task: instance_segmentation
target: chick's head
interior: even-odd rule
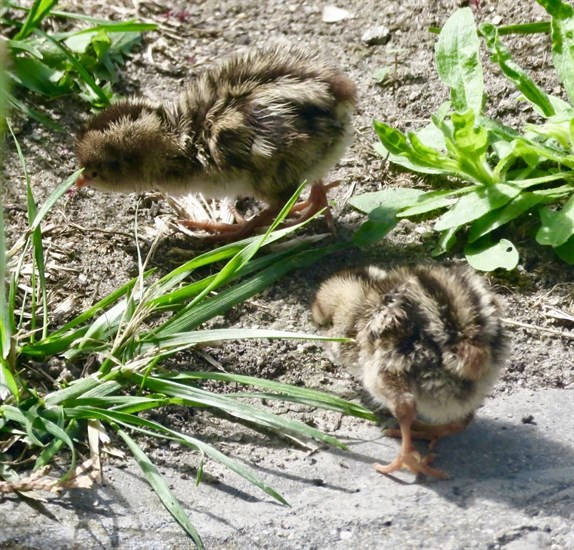
[[[95,117],[78,137],[76,147],[76,153],[79,165],[85,170],[78,181],[78,186],[88,185],[105,191],[128,192],[149,190],[168,175],[171,159],[176,158],[178,151],[177,142],[168,130],[156,108],[150,103],[130,101],[113,105]]]

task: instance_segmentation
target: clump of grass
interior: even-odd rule
[[[437,218],[434,228],[440,235],[433,256],[450,251],[457,242],[462,242],[467,260],[476,269],[487,271],[499,268],[514,269],[519,261],[519,254],[512,240],[517,233],[530,232],[539,244],[552,247],[556,254],[567,263],[574,264],[574,40],[574,7],[562,1],[538,0],[552,18],[550,22],[506,28],[502,34],[494,25],[485,23],[477,30],[471,10],[464,7],[453,14],[441,30],[436,47],[436,65],[439,76],[450,90],[450,101],[442,105],[432,117],[432,122],[418,131],[404,133],[378,120],[374,124],[380,142],[375,145],[376,151],[391,162],[418,173],[435,175],[435,190],[425,192],[417,189],[390,189],[354,197],[350,203],[368,214],[376,225],[376,217],[417,218],[423,215]],[[499,36],[508,32],[539,32],[551,29],[552,55],[557,75],[570,101],[545,93],[513,59]],[[528,102],[534,112],[544,119],[541,124],[523,123],[518,130],[486,116],[484,79],[480,58],[480,36],[484,39],[492,59],[520,93],[519,100]]]
[[[315,439],[342,448],[340,441],[305,424],[273,413],[269,408],[251,401],[277,399],[333,410],[374,421],[373,413],[359,405],[318,391],[240,375],[193,372],[175,374],[164,369],[162,363],[167,358],[198,345],[247,338],[323,338],[297,333],[259,329],[201,329],[202,324],[273,284],[291,270],[308,266],[329,254],[352,244],[342,242],[320,246],[313,239],[261,254],[270,244],[288,236],[295,228],[277,229],[303,187],[289,202],[266,234],[205,252],[158,279],[140,256],[138,276],[59,328],[51,327],[41,222],[59,198],[74,183],[80,172],[74,173],[56,189],[39,209],[36,205],[22,152],[14,137],[27,187],[29,227],[25,237],[7,253],[2,248],[1,289],[2,322],[0,334],[0,475],[5,481],[0,490],[30,490],[36,486],[55,491],[71,487],[88,486],[99,473],[99,446],[106,431],[113,431],[125,442],[157,496],[199,548],[203,546],[197,530],[159,472],[138,443],[137,434],[174,441],[196,450],[200,454],[199,483],[205,456],[220,462],[281,503],[287,501],[249,468],[205,442],[138,414],[145,411],[172,406],[188,406],[206,414],[222,412],[232,419],[285,434]],[[95,360],[98,367],[81,378],[45,391],[35,383],[28,370],[32,362],[44,363],[53,357],[80,364]],[[223,395],[202,389],[202,382],[208,380],[237,384],[246,390]],[[32,464],[32,478],[21,478],[13,462],[15,449]],[[46,478],[43,474],[56,458],[68,460],[66,472],[59,478]],[[206,266],[219,266],[214,274],[200,277],[197,270]],[[23,268],[30,257],[33,265],[28,279]],[[28,291],[23,294],[17,290],[24,277]],[[0,223],[0,243],[3,247],[4,226]],[[82,459],[88,440],[89,460]]]
[[[6,42],[11,60],[7,73],[13,92],[7,95],[8,103],[28,116],[53,128],[59,128],[55,122],[20,99],[17,92],[24,89],[52,99],[72,93],[84,99],[94,108],[101,108],[108,105],[113,94],[111,85],[117,80],[117,68],[124,60],[127,54],[140,42],[142,33],[156,29],[156,25],[134,21],[114,22],[79,14],[56,10],[57,0],[35,0],[29,9],[9,0],[0,11],[0,24],[8,38]],[[44,30],[46,22],[66,20],[82,24],[82,28],[64,32],[48,32]]]

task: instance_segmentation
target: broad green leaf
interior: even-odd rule
[[[65,78],[65,72],[53,69],[38,59],[27,57],[15,56],[12,61],[14,70],[10,73],[16,83],[34,92],[53,97],[69,92],[71,88],[71,83],[69,79]]]
[[[544,208],[540,209],[541,226],[536,235],[536,239],[539,244],[555,247],[561,246],[574,235],[574,194],[561,210],[554,210],[550,208]]]
[[[352,238],[353,243],[357,246],[366,246],[377,243],[385,237],[397,224],[396,211],[394,208],[386,206],[380,206],[368,212],[368,220],[364,222],[354,234]]]
[[[470,8],[463,8],[454,12],[443,26],[436,45],[435,58],[438,73],[441,79],[450,89],[450,94],[453,107],[458,112],[465,112],[470,108],[478,118],[482,110],[483,94],[483,76],[479,53],[480,44],[478,38],[474,18]]]
[[[89,89],[93,97],[93,103],[102,106],[107,106],[109,103],[109,97],[95,81],[93,77],[71,51],[63,44],[57,41],[48,34],[36,28],[35,33],[52,43],[57,48],[61,51],[68,61],[81,77],[81,81],[78,82],[79,85],[83,85]]]
[[[440,151],[432,147],[425,145],[419,138],[416,133],[409,132],[408,137],[415,158],[422,164],[426,164],[440,168],[445,172],[450,172],[455,173],[459,172],[459,166],[448,157]],[[444,142],[446,146],[446,140]]]
[[[446,151],[446,146],[443,132],[440,129],[433,121],[432,123],[415,132],[416,137],[425,145],[433,148],[443,153]]]
[[[497,30],[495,26],[488,23],[484,23],[479,28],[480,32],[485,39],[491,54],[491,59],[499,65],[505,76],[511,80],[519,91],[531,102],[540,108],[546,117],[556,114],[548,95],[540,88],[536,84],[530,77],[518,64],[513,61],[510,51],[508,49],[499,38]]]
[[[440,174],[444,171],[440,169],[417,165],[409,160],[410,159],[403,155],[397,155],[389,152],[389,151],[381,142],[377,142],[372,145],[375,152],[385,159],[387,159],[393,163],[415,172],[430,174]]]
[[[479,125],[475,125],[476,117],[471,109],[463,113],[453,113],[452,118],[453,130],[452,135],[452,139],[446,139],[446,145],[452,157],[456,158],[459,167],[459,171],[467,175],[467,179],[487,185],[492,185],[496,183],[489,165],[486,159],[486,154],[488,143],[488,134],[486,130]]]
[[[43,59],[43,56],[40,50],[32,44],[27,41],[13,40],[8,40],[8,44],[10,49],[15,53],[14,50],[25,51],[33,56],[39,60]]]
[[[380,121],[374,121],[374,128],[382,144],[376,144],[374,148],[380,154],[384,157],[388,157],[392,162],[413,170],[425,173],[432,173],[439,174],[444,172],[457,173],[457,164],[437,150],[424,144],[414,133],[409,133],[408,139],[403,133]]]
[[[574,7],[569,3],[563,2],[560,0],[537,0],[539,4],[543,6],[552,17],[551,26],[553,60],[556,70],[570,100],[570,103],[574,105]]]
[[[111,39],[103,29],[101,29],[88,33],[84,32],[80,33],[75,33],[64,41],[65,45],[72,51],[78,54],[85,54],[89,46],[96,42],[102,41],[106,46],[102,52],[102,55],[108,50],[111,44]]]
[[[569,264],[574,266],[574,236],[573,236],[563,244],[559,246],[554,248],[555,253],[563,260]]]
[[[547,139],[552,139],[557,141],[562,146],[565,151],[570,153],[574,152],[572,141],[571,125],[574,120],[574,117],[568,117],[560,121],[549,121],[541,125],[525,124],[526,137],[531,138],[535,135]]]
[[[431,254],[432,257],[437,257],[451,249],[456,243],[457,239],[456,234],[460,227],[453,227],[442,232],[439,237],[437,245],[432,251]]]
[[[383,207],[397,211],[416,203],[419,198],[425,194],[423,191],[412,188],[388,188],[380,191],[370,192],[352,197],[349,201],[350,205],[360,211],[367,214],[376,208]]]
[[[464,153],[468,155],[479,156],[483,155],[486,151],[488,143],[488,136],[486,131],[479,125],[475,125],[476,118],[472,110],[461,113],[453,113],[451,118],[453,126],[453,139],[459,152]]]
[[[401,209],[397,214],[397,218],[409,217],[424,214],[432,211],[450,206],[456,203],[458,196],[473,192],[476,186],[469,186],[460,189],[440,191],[433,191],[424,193],[419,196],[415,204]]]
[[[176,520],[189,535],[199,549],[204,549],[203,541],[194,527],[178,499],[169,488],[167,483],[156,467],[149,458],[131,437],[121,429],[116,429],[117,433],[126,443],[140,467],[144,475],[163,504]]]
[[[464,250],[467,261],[473,268],[482,271],[492,271],[500,268],[508,270],[512,270],[518,265],[519,255],[514,244],[510,241],[503,239],[496,243],[492,243],[487,237],[481,241],[466,245]]]
[[[468,236],[468,242],[472,243],[483,236],[502,226],[526,212],[544,200],[544,197],[530,192],[523,192],[502,208],[491,211],[475,221],[471,226]]]
[[[383,122],[375,120],[373,123],[375,130],[379,138],[389,152],[395,155],[405,154],[411,149],[405,134]]]
[[[462,196],[453,207],[439,218],[435,225],[435,230],[440,231],[465,225],[506,204],[520,193],[521,189],[505,184],[499,184],[492,187],[477,187],[475,192]]]

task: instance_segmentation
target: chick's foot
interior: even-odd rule
[[[407,400],[398,400],[395,404],[395,412],[399,422],[400,430],[394,430],[392,436],[397,431],[399,437],[402,437],[401,447],[398,455],[393,462],[388,465],[375,464],[374,466],[378,473],[389,474],[402,468],[405,468],[416,474],[422,474],[434,477],[440,479],[449,479],[449,476],[443,471],[430,467],[429,464],[434,458],[433,454],[428,455],[423,459],[412,443],[412,428],[417,425],[416,416],[416,409],[415,405]],[[387,435],[388,430],[386,430],[383,435]]]
[[[450,476],[441,470],[428,466],[434,460],[435,455],[431,454],[422,458],[419,452],[413,446],[411,449],[404,451],[401,449],[398,456],[388,465],[375,464],[374,467],[376,471],[382,474],[389,474],[404,468],[416,474],[422,474],[440,479],[449,479]]]

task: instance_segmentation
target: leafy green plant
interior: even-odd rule
[[[113,22],[84,15],[55,10],[57,0],[35,0],[30,8],[24,8],[9,0],[0,13],[0,23],[8,36],[7,44],[11,57],[11,64],[7,74],[15,93],[21,88],[51,98],[73,93],[77,94],[96,108],[107,107],[112,96],[111,84],[117,80],[117,66],[140,40],[142,32],[154,30],[156,25],[133,21]],[[49,19],[65,19],[87,24],[86,28],[65,32],[51,33],[43,31],[42,26]],[[9,104],[31,117],[52,127],[58,126],[50,119],[11,93],[7,95]],[[24,20],[17,19],[12,15],[21,12],[25,14]]]
[[[35,487],[13,469],[11,447],[33,462],[33,472],[39,475],[67,448],[68,470],[49,487],[54,489],[85,485],[98,459],[98,445],[105,429],[115,432],[126,444],[161,501],[199,548],[203,546],[200,536],[155,466],[134,437],[133,433],[175,441],[199,452],[198,483],[201,477],[205,456],[220,462],[283,504],[287,501],[248,468],[207,443],[141,415],[145,411],[177,405],[226,416],[256,427],[315,439],[343,448],[341,442],[303,423],[274,414],[268,407],[253,405],[253,399],[278,399],[333,410],[374,421],[374,415],[362,406],[321,392],[241,375],[202,372],[172,373],[161,365],[165,359],[198,345],[247,338],[286,338],[325,339],[304,334],[268,330],[202,329],[200,325],[271,285],[289,271],[309,265],[350,243],[336,243],[319,247],[315,239],[294,242],[263,255],[258,253],[273,243],[288,236],[295,228],[276,229],[303,188],[292,198],[266,234],[221,247],[198,256],[160,278],[139,258],[139,276],[57,329],[51,327],[41,223],[47,213],[79,176],[79,170],[62,183],[39,209],[36,205],[22,152],[14,136],[27,186],[29,231],[8,253],[3,253],[0,290],[2,313],[0,336],[0,475],[16,491]],[[30,362],[44,363],[50,358],[84,364],[91,360],[98,365],[92,372],[61,387],[42,389],[31,375]],[[216,380],[245,387],[246,391],[221,394],[201,388],[203,381]],[[91,463],[77,465],[85,447],[87,433]],[[215,273],[201,277],[199,269],[220,266]],[[18,293],[19,284],[25,279],[27,293]],[[0,224],[0,244],[4,244],[4,225]]]
[[[383,212],[394,214],[397,219],[424,215],[438,216],[434,228],[440,235],[434,255],[439,255],[451,249],[459,238],[466,238],[464,252],[470,264],[479,270],[513,269],[519,261],[519,254],[512,240],[513,231],[524,221],[527,227],[534,225],[536,242],[552,247],[558,256],[570,264],[574,262],[574,8],[558,0],[537,0],[551,15],[552,54],[556,71],[569,99],[569,103],[542,90],[513,59],[494,24],[482,24],[477,31],[471,9],[465,7],[455,12],[441,30],[436,47],[436,65],[439,76],[450,90],[450,101],[442,105],[427,126],[417,131],[404,133],[380,121],[373,122],[380,142],[375,145],[376,151],[391,162],[418,173],[435,175],[437,189],[427,192],[416,189],[390,189],[359,196],[350,201],[353,206],[375,218]],[[485,93],[479,47],[479,36],[484,39],[492,59],[521,94],[520,100],[527,101],[544,122],[525,124],[517,130],[485,115]],[[535,24],[528,32],[544,30],[541,24]]]

